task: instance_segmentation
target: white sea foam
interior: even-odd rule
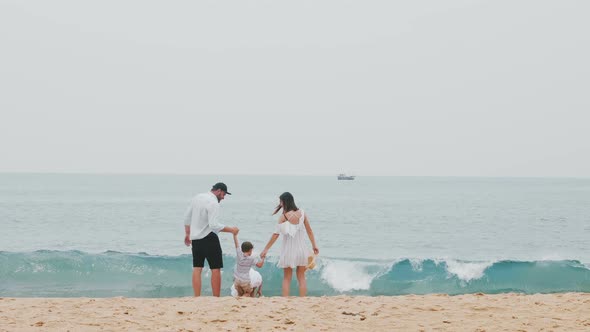
[[[446,260],[447,270],[450,275],[454,275],[463,281],[468,282],[475,279],[480,279],[484,274],[485,270],[489,267],[494,263],[493,261],[487,262],[462,262],[454,260]]]
[[[561,255],[555,254],[556,253],[552,253],[550,254],[544,255],[539,259],[536,261],[556,261],[567,260],[568,258]]]
[[[322,279],[328,283],[333,288],[338,291],[343,292],[355,290],[369,290],[372,281],[379,273],[368,273],[366,268],[368,265],[364,263],[356,262],[333,260],[323,260],[323,268],[321,274]]]
[[[45,265],[41,264],[38,264],[34,263],[32,264],[31,265],[32,269],[32,273],[50,272],[54,272],[50,270],[52,269],[47,269]]]
[[[422,271],[423,267],[423,259],[409,259],[409,261],[413,270],[416,271]]]

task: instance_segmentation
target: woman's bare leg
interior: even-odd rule
[[[286,297],[289,296],[290,286],[291,281],[292,277],[292,268],[284,268],[284,275],[282,285],[282,296]]]
[[[305,276],[306,267],[304,266],[298,266],[296,272],[298,282],[299,286],[299,296],[303,297],[306,296],[307,288]]]

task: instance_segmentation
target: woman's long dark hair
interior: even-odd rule
[[[296,205],[295,204],[294,198],[292,194],[288,192],[284,192],[279,198],[283,203],[283,207],[281,207],[280,203],[275,209],[273,213],[274,216],[277,213],[283,208],[283,213],[285,213],[291,211],[297,211],[298,209]]]

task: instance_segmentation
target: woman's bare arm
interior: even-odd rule
[[[316,245],[314,234],[308,220],[307,215],[306,215],[304,219],[304,225],[309,238],[312,244],[313,250],[315,255],[319,254],[319,250],[317,247],[317,243]]]
[[[280,234],[274,233],[273,233],[269,241],[260,255],[261,258],[265,258],[268,251],[276,241],[278,239],[279,235]],[[282,214],[279,218],[279,224],[285,221],[286,220],[284,216]]]
[[[276,241],[278,239],[279,235],[280,234],[273,233],[269,241],[260,255],[261,258],[265,258],[268,251]]]

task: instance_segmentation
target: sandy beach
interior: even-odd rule
[[[264,331],[331,331],[335,330],[358,331],[380,330],[423,331],[439,330],[448,331],[498,331],[502,330],[519,331],[590,331],[590,294],[585,293],[527,295],[513,294],[478,294],[455,296],[444,295],[371,297],[351,297],[347,296],[295,298],[267,297],[257,299],[224,297],[180,298],[153,299],[131,298],[0,298],[0,331],[89,331],[112,330],[151,331],[231,331],[237,330]]]

